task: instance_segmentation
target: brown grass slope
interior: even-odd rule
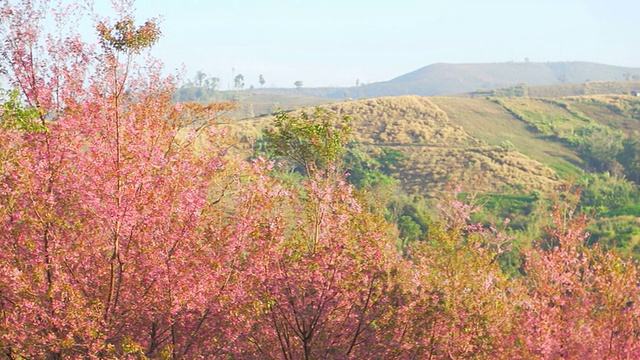
[[[513,149],[493,143],[464,128],[464,122],[454,123],[445,111],[436,104],[439,100],[413,96],[387,97],[331,104],[323,106],[339,114],[347,114],[351,117],[355,140],[370,148],[388,148],[402,151],[407,157],[394,175],[399,179],[403,188],[412,194],[436,195],[452,183],[464,183],[467,191],[492,192],[517,189],[524,192],[535,190],[545,192],[551,191],[561,183],[555,172],[541,163]],[[260,129],[271,122],[269,117],[236,122],[237,132],[254,137],[258,136]],[[464,101],[474,101],[489,107],[493,113],[500,113],[500,107],[490,102],[468,99],[453,99]],[[480,121],[488,121],[481,115],[473,115]]]
[[[346,114],[351,117],[355,140],[372,151],[386,148],[402,151],[407,157],[394,174],[406,191],[413,194],[436,195],[452,183],[464,184],[466,192],[550,192],[567,180],[576,180],[582,173],[583,164],[576,150],[565,140],[582,128],[604,126],[619,130],[626,134],[640,130],[640,98],[627,95],[586,95],[553,99],[539,98],[499,98],[421,97],[415,96],[385,97],[328,104],[323,107],[339,114]],[[272,118],[268,116],[235,122],[235,131],[245,136],[256,138],[260,136],[262,128],[269,125]]]
[[[529,124],[517,119],[503,107],[488,99],[467,99],[451,97],[434,97],[433,102],[446,112],[453,123],[461,126],[473,136],[484,141],[488,144],[519,152],[526,156],[543,164],[552,169],[560,176],[565,178],[578,176],[582,162],[575,151],[562,142],[550,140],[548,136],[532,130]],[[548,113],[551,105],[545,103],[538,111]],[[523,102],[531,102],[533,99],[524,99]]]

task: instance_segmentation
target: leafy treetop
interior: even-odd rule
[[[103,22],[97,24],[97,29],[100,39],[101,44],[105,50],[114,50],[118,52],[126,52],[138,54],[144,49],[152,47],[159,39],[161,32],[155,20],[153,19],[147,21],[141,26],[136,28],[132,18],[126,18],[119,21],[111,28]]]
[[[320,108],[316,108],[312,114],[303,111],[297,117],[281,110],[275,114],[274,128],[265,130],[265,138],[267,145],[267,150],[277,157],[282,157],[303,168],[306,174],[310,174],[319,169],[326,169],[330,164],[334,164],[341,158],[345,151],[345,147],[351,133],[350,120],[348,116],[339,117]]]

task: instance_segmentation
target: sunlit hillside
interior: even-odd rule
[[[382,148],[398,150],[405,154],[406,158],[394,174],[408,193],[428,195],[436,194],[452,182],[464,184],[470,192],[514,192],[528,193],[532,191],[551,192],[566,180],[572,181],[580,177],[588,166],[581,156],[578,141],[594,128],[610,129],[627,135],[640,130],[639,111],[640,98],[624,95],[569,96],[557,99],[519,98],[481,98],[435,97],[431,98],[412,96],[388,97],[332,103],[322,106],[338,114],[346,114],[351,117],[355,140],[372,151]],[[269,124],[271,118],[267,116],[235,122],[238,132],[254,138],[260,137],[260,129]]]

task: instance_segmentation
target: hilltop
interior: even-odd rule
[[[441,63],[430,65],[387,81],[366,85],[360,88],[352,89],[353,93],[362,94],[357,97],[368,97],[411,94],[425,96],[462,93],[476,91],[480,89],[491,89],[524,84],[528,86],[574,84],[596,81],[619,81],[640,80],[640,68],[631,68],[586,62],[509,62],[505,63],[451,64]]]

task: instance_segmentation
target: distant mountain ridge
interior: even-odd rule
[[[373,83],[353,90],[359,90],[366,97],[373,97],[387,95],[404,95],[408,94],[426,96],[472,92],[481,89],[490,89],[525,84],[530,86],[566,84],[571,83],[582,83],[590,81],[623,81],[640,79],[640,68],[633,68],[586,62],[510,62],[502,63],[454,64],[441,63],[433,64],[384,82]]]
[[[459,64],[439,63],[429,65],[387,81],[372,83],[354,87],[343,88],[255,89],[260,93],[291,94],[339,99],[350,98],[371,98],[375,97],[409,95],[430,96],[458,94],[472,92],[482,89],[492,89],[525,84],[529,86],[556,85],[603,81],[640,81],[640,68],[624,67],[588,62],[520,62]]]
[[[392,79],[388,82],[395,83],[422,82],[433,80],[446,80],[449,76],[451,80],[474,81],[486,82],[487,87],[502,86],[506,83],[516,84],[523,83],[530,85],[541,85],[565,83],[579,83],[587,81],[599,81],[603,80],[618,81],[625,80],[624,73],[634,74],[640,77],[640,68],[631,68],[586,62],[508,62],[506,63],[491,63],[457,64],[439,63],[430,65]]]

